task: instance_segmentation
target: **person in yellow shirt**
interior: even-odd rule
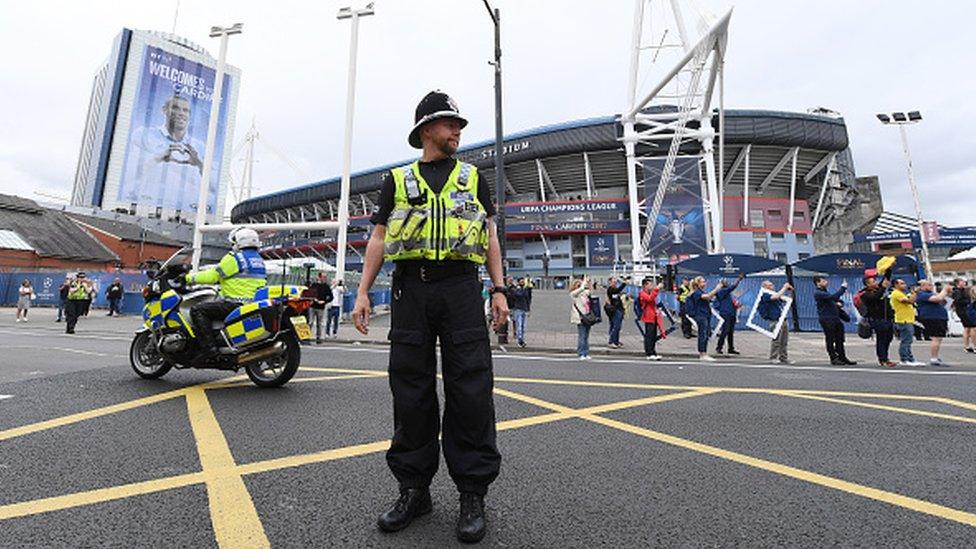
[[[914,325],[916,313],[915,304],[915,291],[909,292],[906,282],[899,278],[895,283],[890,299],[891,306],[894,312],[895,331],[900,339],[899,352],[901,366],[919,366],[924,365],[915,360],[912,351],[912,344],[914,337]]]

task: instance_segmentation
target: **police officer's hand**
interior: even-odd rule
[[[364,294],[357,294],[357,296],[352,314],[352,318],[356,329],[365,335],[368,334],[368,325],[371,308],[368,295]]]
[[[504,325],[508,322],[509,310],[507,303],[507,299],[505,295],[501,293],[494,293],[491,299],[492,319],[493,317],[492,327],[494,331],[498,331],[500,327]]]

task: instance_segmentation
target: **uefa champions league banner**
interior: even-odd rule
[[[669,184],[656,219],[648,250],[650,257],[666,255],[707,253],[699,162],[698,157],[678,157],[675,162],[673,176]],[[643,166],[645,187],[646,207],[649,215],[660,183],[666,159],[662,158],[644,159]]]
[[[123,171],[117,198],[121,202],[153,205],[188,212],[196,212],[215,80],[215,69],[151,46],[146,45],[127,142]],[[208,215],[216,212],[227,114],[227,108],[222,108],[217,126],[216,143],[207,203]],[[225,75],[222,92],[222,105],[226,105],[231,88],[229,75]]]

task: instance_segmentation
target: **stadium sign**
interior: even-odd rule
[[[617,199],[613,200],[593,200],[569,202],[536,202],[506,204],[506,215],[558,214],[563,213],[623,212],[627,210],[626,199]]]
[[[507,235],[520,234],[541,234],[578,233],[621,233],[629,231],[630,225],[628,220],[617,220],[603,221],[596,220],[592,221],[576,221],[529,223],[506,223],[506,231]]]

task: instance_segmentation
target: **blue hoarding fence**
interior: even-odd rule
[[[720,254],[701,256],[683,261],[676,265],[676,275],[679,279],[690,274],[700,274],[706,278],[706,288],[713,288],[720,280],[732,278],[741,274],[770,273],[765,277],[753,277],[742,280],[733,295],[740,305],[736,326],[737,331],[746,329],[747,316],[759,292],[763,280],[770,280],[777,288],[790,279],[794,288],[794,303],[787,320],[792,327],[801,331],[820,331],[820,327],[813,294],[814,290],[813,277],[819,274],[827,276],[829,289],[836,290],[844,282],[848,282],[848,291],[840,298],[852,320],[844,324],[847,332],[856,332],[858,318],[853,303],[853,296],[863,288],[863,278],[866,271],[876,268],[877,263],[883,256],[870,253],[837,253],[811,257],[788,265],[765,258],[739,254]],[[914,258],[907,256],[898,256],[893,270],[893,277],[905,279],[910,285],[917,282],[919,265]],[[676,296],[669,293],[663,299],[670,308],[677,308]]]
[[[18,298],[18,289],[24,279],[30,280],[36,296],[33,306],[57,306],[59,301],[59,290],[67,275],[74,275],[76,272],[38,272],[16,272],[0,274],[0,294],[4,306],[14,306]],[[116,277],[120,279],[125,290],[121,306],[122,312],[135,314],[141,312],[144,302],[141,291],[147,281],[147,277],[141,273],[109,273],[87,272],[87,277],[91,280],[96,292],[92,305],[96,307],[108,307],[108,300],[104,292]]]

